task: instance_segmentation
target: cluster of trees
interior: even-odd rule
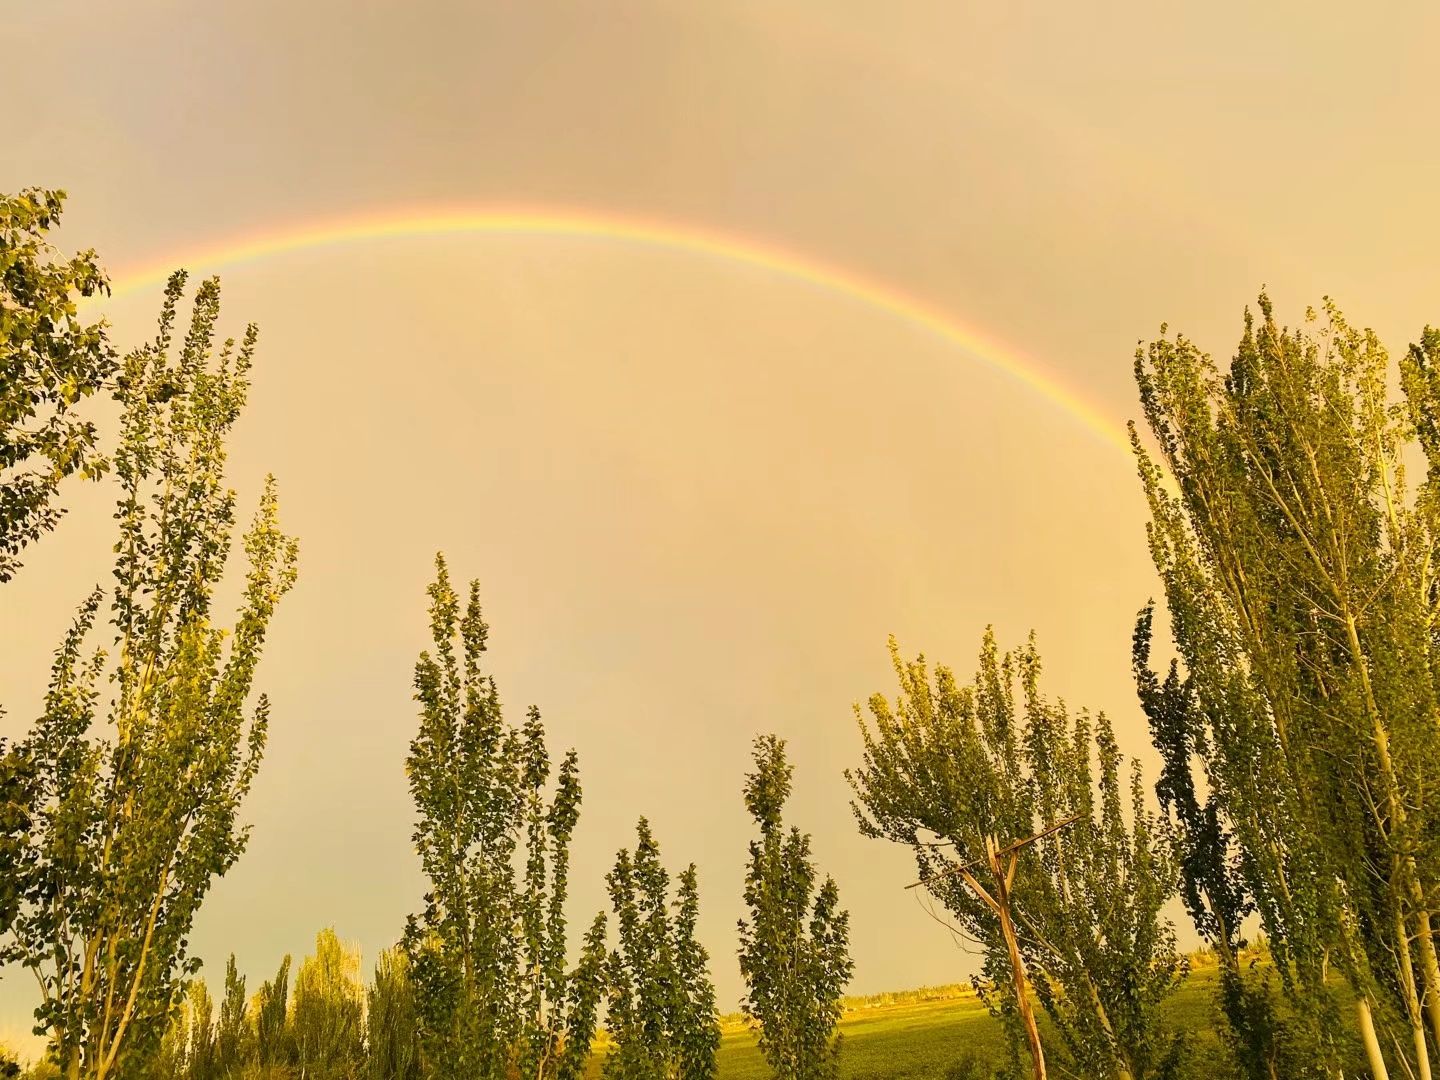
[[[1374,333],[1355,329],[1330,302],[1297,330],[1280,327],[1264,295],[1225,373],[1184,337],[1161,337],[1136,357],[1143,413],[1158,448],[1158,461],[1134,440],[1151,515],[1150,547],[1163,582],[1178,659],[1163,680],[1149,670],[1150,616],[1143,612],[1134,642],[1137,683],[1166,770],[1162,793],[1177,830],[1186,905],[1225,968],[1224,1004],[1237,1052],[1253,1075],[1334,1075],[1349,1034],[1335,975],[1354,996],[1354,1018],[1372,1074],[1431,1077],[1440,1048],[1440,978],[1433,913],[1440,898],[1437,783],[1440,779],[1440,599],[1435,558],[1440,527],[1440,334],[1428,328],[1395,367]],[[1282,1023],[1268,993],[1234,961],[1242,920],[1253,912],[1267,936],[1288,1008]],[[1407,485],[1407,465],[1426,467],[1419,484]]]
[[[85,1080],[140,1076],[194,1080],[260,1076],[565,1080],[584,1073],[603,1016],[610,1047],[604,1071],[618,1080],[710,1080],[720,1031],[707,954],[695,939],[700,893],[694,864],[672,884],[647,821],[639,821],[634,851],[621,850],[607,879],[618,940],[609,946],[607,913],[597,913],[571,961],[567,921],[569,849],[581,808],[579,765],[573,750],[553,766],[538,710],[512,725],[482,664],[488,633],[474,582],[462,604],[441,557],[429,593],[433,645],[416,662],[414,686],[421,719],[406,764],[417,816],[414,843],[430,887],[394,949],[383,952],[367,989],[357,955],[326,930],[290,985],[290,958],[250,999],[232,956],[217,1010],[187,939],[210,886],[237,861],[248,838],[238,813],[263,758],[270,706],[252,690],[270,620],[296,579],[297,542],[281,530],[273,478],[242,538],[245,587],[231,626],[212,612],[215,587],[230,566],[237,500],[225,483],[226,440],[244,405],[257,331],[217,343],[221,290],[213,278],[195,290],[187,328],[177,327],[187,276],[170,278],[154,340],[118,358],[103,322],[84,323],[78,302],[108,288],[92,252],[61,260],[45,238],[63,208],[60,192],[28,191],[0,203],[0,582],[21,569],[20,554],[60,520],[59,484],[72,474],[117,480],[114,587],[87,595],[57,650],[43,707],[28,736],[0,754],[0,960],[31,970],[41,992],[36,1031],[49,1039],[38,1073]],[[839,999],[849,974],[847,919],[832,880],[817,889],[808,837],[781,824],[791,776],[781,740],[757,741],[757,771],[745,790],[760,829],[747,886],[756,926],[744,949],[755,1025],[779,1077],[833,1076]],[[121,414],[113,450],[76,408],[97,392],[114,396]],[[107,623],[110,649],[91,644]],[[807,999],[798,1020],[787,1008]]]
[[[1167,331],[1136,353],[1135,372],[1148,439],[1131,430],[1175,656],[1163,672],[1153,668],[1154,608],[1141,610],[1130,645],[1138,697],[1160,759],[1156,804],[1105,715],[1072,709],[1044,692],[1035,642],[1004,652],[987,631],[972,680],[890,649],[900,692],[857,711],[864,756],[848,774],[860,832],[911,848],[922,886],[984,952],[975,986],[1011,1036],[1006,1073],[1139,1080],[1177,1075],[1187,1047],[1160,1007],[1187,972],[1162,907],[1177,893],[1219,969],[1217,1000],[1231,1074],[1251,1080],[1343,1076],[1360,1059],[1373,1078],[1431,1080],[1440,1052],[1440,828],[1440,332],[1427,329],[1394,369],[1382,344],[1328,305],[1296,330],[1279,326],[1264,295],[1227,367]],[[419,724],[406,761],[426,895],[365,984],[358,955],[327,930],[290,980],[290,958],[250,997],[232,957],[218,1002],[197,975],[188,935],[209,888],[245,850],[239,810],[262,761],[270,708],[253,687],[271,618],[296,579],[297,543],[281,529],[273,479],[240,537],[244,587],[232,620],[212,610],[216,584],[231,565],[238,507],[225,481],[226,439],[244,407],[257,332],[219,341],[219,283],[201,283],[182,329],[183,271],[168,282],[155,339],[121,357],[79,304],[108,287],[92,252],[62,259],[45,240],[63,205],[57,192],[0,197],[0,583],[21,571],[23,552],[57,524],[67,477],[112,478],[117,492],[114,586],[86,595],[55,653],[47,695],[27,737],[0,748],[0,959],[33,973],[48,1053],[36,1074],[81,1077],[578,1080],[604,1031],[604,1073],[616,1080],[712,1080],[719,1016],[706,951],[695,938],[700,889],[694,864],[672,877],[645,818],[607,876],[610,902],[573,941],[568,920],[570,852],[583,801],[576,753],[553,759],[539,711],[508,721],[484,661],[488,632],[475,583],[457,593],[442,557],[429,590],[431,643],[414,668]],[[746,1012],[771,1070],[783,1080],[834,1080],[849,959],[849,922],[834,881],[816,871],[809,837],[783,820],[793,774],[781,739],[760,736],[742,798],[754,822],[737,943]],[[113,442],[82,414],[97,393],[119,402]],[[1266,963],[1254,962],[1255,928],[1267,942]]]
[[[1132,443],[1149,508],[1148,543],[1163,585],[1176,657],[1163,674],[1152,669],[1153,607],[1140,611],[1131,645],[1137,692],[1161,761],[1155,816],[1136,770],[1126,809],[1119,752],[1109,724],[1044,698],[1034,643],[1002,656],[987,634],[975,680],[963,686],[948,669],[894,658],[901,691],[895,703],[878,694],[860,720],[865,760],[850,774],[861,831],[912,846],[923,883],[985,952],[979,988],[1011,1030],[1015,1061],[1045,1076],[1045,1055],[1027,984],[1057,1033],[1068,1073],[1121,1080],[1172,1074],[1184,1050],[1156,1008],[1184,972],[1159,908],[1176,890],[1219,969],[1217,1011],[1230,1061],[1209,1068],[1256,1080],[1369,1074],[1430,1079],[1440,1052],[1440,979],[1434,914],[1440,901],[1440,631],[1440,332],[1427,328],[1395,368],[1375,334],[1353,328],[1331,302],[1297,329],[1280,327],[1263,293],[1227,367],[1168,331],[1136,352],[1135,371],[1149,441],[1132,426]],[[1267,946],[1267,964],[1254,964],[1245,936],[1257,923]],[[1411,486],[1406,469],[1420,463],[1424,478]]]

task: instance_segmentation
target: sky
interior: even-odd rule
[[[742,993],[734,946],[749,825],[740,795],[752,737],[772,731],[789,740],[796,785],[790,809],[851,912],[856,993],[961,980],[977,963],[918,903],[910,855],[857,834],[842,771],[860,757],[853,703],[894,688],[885,640],[969,673],[987,624],[1009,645],[1036,631],[1050,692],[1113,717],[1124,749],[1150,761],[1128,667],[1134,614],[1156,591],[1133,466],[1114,440],[1137,411],[1131,369],[1135,345],[1167,322],[1222,356],[1238,337],[1243,307],[1265,284],[1289,321],[1328,294],[1397,350],[1440,315],[1440,145],[1431,54],[1440,8],[1396,3],[1380,17],[1352,4],[985,4],[940,0],[614,0],[583,2],[55,3],[16,6],[2,28],[11,100],[0,191],[40,184],[69,191],[61,246],[96,249],[118,286],[103,311],[122,347],[147,338],[158,306],[157,266],[221,274],[227,329],[262,328],[251,402],[232,443],[231,480],[249,508],[267,471],[278,475],[284,524],[301,539],[300,584],[280,607],[258,682],[273,700],[271,743],[244,815],[253,830],[247,854],[210,894],[192,941],[214,980],[231,950],[254,986],[328,925],[374,960],[422,897],[402,760],[416,724],[410,673],[427,636],[424,588],[440,549],[458,578],[481,580],[494,673],[512,719],[539,705],[555,750],[577,748],[585,793],[572,873],[575,924],[604,905],[603,874],[644,813],[671,868],[699,865],[703,936],[724,1010]],[[0,596],[0,735],[20,736],[38,711],[49,654],[90,584],[108,579],[112,489],[70,487],[71,515]],[[583,230],[391,234],[233,259],[248,244],[356,222],[517,209],[539,216],[620,220],[724,242],[662,245]],[[17,1039],[35,1002],[29,975],[0,972],[0,1038]]]

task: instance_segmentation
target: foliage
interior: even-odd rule
[[[680,875],[673,904],[670,898],[670,881],[646,819],[639,819],[634,854],[622,849],[607,877],[619,940],[609,959],[607,1029],[614,1046],[605,1061],[605,1075],[613,1080],[708,1080],[715,1075],[715,1054],[720,1038],[715,993],[707,971],[708,954],[694,937],[698,908],[698,881],[693,863]]]
[[[409,920],[404,938],[417,1005],[423,1058],[429,1075],[479,1080],[505,1077],[513,1071],[536,1078],[575,1076],[583,1060],[577,1048],[590,1046],[601,988],[595,955],[588,948],[574,972],[565,971],[569,844],[578,819],[581,794],[575,753],[565,755],[547,800],[551,769],[540,713],[532,707],[522,728],[505,723],[494,681],[480,670],[488,631],[481,616],[477,583],[473,583],[463,615],[443,558],[437,557],[437,578],[429,588],[433,651],[420,654],[414,681],[422,718],[406,764],[417,814],[414,838],[430,888],[423,911]]]
[[[816,891],[817,874],[810,853],[810,837],[794,826],[786,833],[781,815],[791,790],[792,767],[786,758],[784,742],[773,735],[757,737],[754,744],[755,771],[747,776],[744,792],[746,806],[761,834],[750,843],[744,896],[751,918],[739,922],[740,966],[747,987],[746,1014],[758,1027],[759,1045],[780,1080],[825,1080],[837,1074],[839,1041],[833,1035],[842,1012],[841,995],[854,967],[848,952],[848,913],[839,908],[838,888],[829,876]]]
[[[370,1080],[420,1080],[420,1048],[417,1030],[417,1007],[407,959],[403,950],[397,948],[381,951],[368,993],[366,1064],[365,1076]]]
[[[0,583],[10,580],[19,569],[22,549],[56,525],[63,511],[54,504],[61,481],[75,473],[92,479],[102,474],[106,463],[95,451],[95,425],[76,416],[76,406],[102,388],[115,370],[115,359],[102,323],[85,324],[78,314],[77,299],[108,293],[108,284],[92,250],[59,260],[45,234],[59,223],[65,193],[30,188],[15,195],[0,195]]]
[[[34,764],[20,749],[8,745],[0,738],[0,934],[9,929],[18,909],[21,897],[21,878],[18,870],[28,845],[36,788]]]
[[[310,1080],[350,1080],[359,1074],[363,1058],[364,989],[360,979],[360,954],[340,942],[333,929],[324,929],[317,935],[315,953],[302,961],[296,976],[291,1015],[291,1025],[296,1061],[302,1076]]]
[[[294,1043],[288,1017],[289,985],[291,957],[287,954],[282,960],[274,978],[262,984],[252,1004],[253,1025],[255,1038],[255,1062],[262,1070],[287,1065],[294,1059]]]
[[[185,996],[171,1013],[167,1026],[156,1051],[145,1067],[149,1075],[176,1080],[217,1080],[222,1075],[217,1058],[216,1030],[213,1001],[203,980],[197,978],[189,983]]]
[[[236,1072],[254,1054],[254,1040],[248,1020],[245,991],[246,979],[239,974],[233,953],[228,959],[225,980],[225,993],[221,1002],[215,1040],[215,1072],[218,1077],[227,1077]]]
[[[230,340],[213,356],[220,287],[209,280],[197,291],[189,330],[172,358],[175,313],[185,284],[183,272],[170,279],[156,341],[125,358],[121,442],[114,461],[121,488],[112,616],[114,659],[84,644],[101,607],[102,592],[91,593],[57,651],[43,713],[23,747],[36,772],[37,807],[18,876],[22,901],[3,955],[33,969],[44,999],[36,1014],[65,1076],[99,1079],[131,1071],[155,1049],[177,996],[198,964],[187,955],[189,928],[214,878],[228,870],[245,848],[246,832],[235,819],[263,753],[269,708],[263,695],[252,711],[246,707],[270,618],[294,579],[295,543],[280,531],[273,483],[267,483],[253,524],[243,539],[249,571],[234,629],[227,633],[211,621],[212,594],[228,562],[236,497],[224,487],[225,440],[244,403],[256,332],[251,326],[238,350]]]
[[[1174,1067],[1176,1045],[1159,1017],[1159,1007],[1183,973],[1171,930],[1159,911],[1175,889],[1176,867],[1169,845],[1146,806],[1138,767],[1131,772],[1128,823],[1121,779],[1122,762],[1108,721],[1045,699],[1039,688],[1040,662],[1033,643],[1002,658],[987,631],[974,684],[962,687],[944,666],[931,673],[923,660],[903,662],[892,640],[891,654],[902,692],[893,706],[879,694],[870,699],[871,720],[858,716],[864,744],[863,766],[847,774],[858,799],[854,807],[862,832],[910,845],[927,890],[953,913],[960,929],[985,949],[984,987],[1001,1013],[1012,977],[996,914],[963,881],[961,869],[986,858],[987,845],[1008,844],[1074,817],[1073,823],[1038,840],[1019,856],[1010,892],[1021,952],[1041,1003],[1069,1050],[1074,1070],[1086,1076],[1139,1078],[1164,1075]]]
[[[1158,463],[1133,436],[1149,506],[1151,553],[1163,579],[1175,642],[1195,699],[1195,743],[1218,814],[1242,853],[1237,868],[1266,933],[1304,1038],[1328,1063],[1344,1030],[1326,973],[1335,966],[1358,991],[1357,1008],[1377,1076],[1392,1042],[1375,1030],[1394,1019],[1409,1029],[1408,1068],[1427,1077],[1440,1033],[1440,973],[1431,918],[1440,888],[1440,806],[1433,794],[1440,779],[1440,640],[1437,636],[1436,542],[1440,542],[1440,334],[1428,329],[1400,366],[1404,405],[1391,401],[1389,355],[1372,332],[1353,329],[1330,302],[1297,330],[1281,329],[1264,294],[1258,323],[1247,311],[1241,342],[1224,374],[1190,340],[1165,334],[1137,352],[1135,368],[1145,419],[1158,449]],[[1407,487],[1405,464],[1418,444],[1430,473],[1412,496]]]
[[[1242,955],[1248,944],[1241,935],[1242,921],[1254,911],[1240,852],[1236,849],[1217,796],[1209,791],[1201,803],[1193,763],[1208,747],[1198,712],[1193,680],[1180,676],[1178,663],[1173,660],[1163,683],[1149,666],[1154,607],[1146,607],[1138,618],[1133,640],[1133,665],[1140,702],[1149,722],[1152,740],[1163,761],[1156,794],[1172,825],[1181,874],[1181,897],[1197,931],[1213,952],[1220,970],[1216,1001],[1226,1024],[1226,1045],[1246,1080],[1269,1080],[1272,1076],[1300,1077],[1322,1074],[1321,1063],[1307,1053],[1279,1015],[1267,976],[1257,976]]]

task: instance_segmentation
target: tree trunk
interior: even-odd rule
[[[1001,865],[997,853],[997,846],[991,838],[986,837],[987,859],[996,884],[995,908],[1011,965],[1018,1009],[1024,1026],[1034,1069],[1034,1080],[1046,1080],[1047,1076],[1044,1054],[1036,1021],[1028,994],[1028,985],[1013,923],[1010,914],[1008,873]]]
[[[1405,917],[1398,900],[1395,900],[1394,920],[1397,939],[1399,986],[1405,1007],[1406,1018],[1410,1026],[1417,1057],[1417,1069],[1416,1080],[1431,1080],[1431,1067],[1422,1007],[1415,979]]]
[[[1112,1053],[1115,1059],[1116,1075],[1117,1080],[1133,1080],[1133,1073],[1126,1053],[1119,1043],[1094,981],[1086,973],[1085,981],[1098,1020],[1109,1041]]]
[[[1422,907],[1417,914],[1417,945],[1420,955],[1422,976],[1424,984],[1424,1002],[1430,1025],[1431,1035],[1437,1047],[1440,1048],[1440,961],[1437,957],[1430,912]]]
[[[1373,1080],[1389,1080],[1387,1067],[1384,1060],[1375,1028],[1369,1001],[1362,995],[1357,998],[1356,1004],[1360,1030]]]

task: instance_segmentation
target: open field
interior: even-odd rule
[[[851,1010],[840,1025],[845,1041],[840,1059],[842,1080],[942,1080],[950,1069],[969,1057],[982,1065],[998,1066],[1004,1059],[1005,1042],[999,1025],[972,994],[947,1000],[876,1006]],[[1214,969],[1195,970],[1168,1003],[1167,1012],[1174,1025],[1188,1033],[1191,1059],[1186,1075],[1198,1080],[1214,1076],[1220,1044],[1214,1029]],[[718,1056],[719,1080],[767,1080],[771,1075],[750,1032],[736,1022],[727,1022]],[[599,1057],[592,1059],[591,1078],[599,1076]],[[1057,1040],[1052,1033],[1048,1046]]]

